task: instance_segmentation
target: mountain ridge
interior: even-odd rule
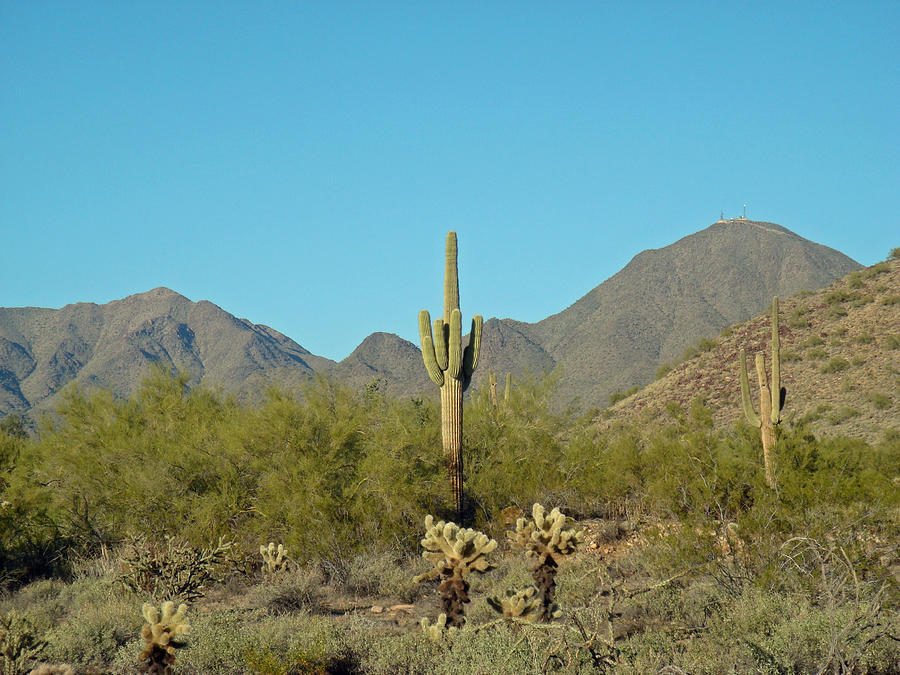
[[[561,311],[535,323],[489,317],[484,326],[480,363],[473,379],[476,385],[486,380],[489,372],[537,375],[561,368],[560,398],[579,401],[582,407],[603,407],[612,393],[650,382],[657,368],[700,338],[759,312],[772,295],[788,295],[804,288],[818,288],[861,266],[837,251],[805,239],[774,223],[739,220],[721,221],[663,247],[636,254],[627,265]],[[208,300],[192,301],[174,290],[162,286],[103,304],[75,303],[59,308],[0,308],[0,414],[51,410],[59,392],[69,381],[109,388],[118,396],[131,395],[151,364],[187,371],[190,385],[207,384],[229,390],[241,400],[254,400],[270,384],[296,389],[318,372],[358,387],[374,381],[391,394],[421,396],[434,391],[427,378],[417,346],[391,333],[374,332],[340,363],[315,355],[278,330],[235,317]]]

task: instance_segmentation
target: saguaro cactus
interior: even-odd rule
[[[428,310],[421,310],[419,314],[419,327],[423,360],[430,379],[441,389],[442,439],[443,449],[448,461],[451,490],[455,504],[457,519],[461,519],[463,512],[463,479],[462,432],[463,392],[468,386],[476,366],[480,349],[483,322],[482,315],[475,315],[472,320],[469,342],[464,350],[461,345],[461,314],[459,306],[459,297],[457,263],[457,234],[452,231],[447,234],[444,291],[444,316],[434,320],[433,327]]]
[[[744,349],[740,349],[740,381],[743,412],[749,424],[760,429],[763,451],[763,458],[766,481],[769,487],[775,489],[774,466],[775,426],[781,422],[781,416],[786,396],[786,389],[781,386],[780,369],[780,345],[778,315],[778,299],[776,295],[773,299],[771,312],[772,322],[772,381],[769,385],[765,368],[765,360],[762,353],[756,353],[755,364],[760,394],[760,415],[756,414],[751,403],[746,363],[746,355]]]

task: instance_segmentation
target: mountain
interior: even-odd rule
[[[314,371],[327,369],[333,362],[314,355],[276,330],[235,317],[208,301],[193,302],[171,290],[160,288],[101,305],[80,302],[57,310],[37,308],[0,308],[0,414],[49,410],[56,404],[59,391],[70,381],[107,388],[124,397],[133,393],[154,363],[190,373],[190,383],[223,388],[243,399],[257,394],[268,383],[295,385],[308,379]]]
[[[773,295],[787,296],[804,289],[817,289],[861,266],[843,254],[807,240],[776,224],[739,219],[719,222],[663,248],[639,253],[628,265],[561,312],[534,324],[494,317],[485,322],[475,385],[485,381],[489,373],[538,374],[561,368],[559,397],[566,402],[576,399],[583,408],[607,405],[611,393],[649,383],[660,365],[673,360],[697,340],[761,312]],[[244,400],[255,399],[269,384],[294,389],[318,372],[358,387],[376,381],[387,392],[403,395],[429,395],[435,392],[426,375],[417,346],[389,333],[372,333],[340,364],[317,356],[274,329],[237,318],[208,301],[194,302],[164,287],[101,305],[83,302],[58,309],[0,308],[0,414],[48,411],[57,403],[59,391],[70,381],[105,387],[124,397],[134,392],[153,364],[188,371],[191,383],[218,387]]]
[[[889,437],[900,439],[900,258],[856,271],[813,293],[804,292],[780,300],[779,338],[781,347],[781,378],[787,392],[785,415],[790,421],[806,421],[817,435],[841,435],[862,437],[874,443]],[[757,352],[765,354],[767,374],[771,375],[771,325],[768,312],[729,328],[714,341],[704,343],[694,356],[673,367],[669,373],[602,412],[597,423],[608,425],[623,419],[651,419],[667,414],[667,406],[673,402],[685,409],[695,397],[701,397],[712,411],[716,426],[731,426],[742,414],[739,375],[739,349],[746,349],[752,400],[758,413],[759,400],[753,361]]]
[[[719,221],[668,246],[639,253],[623,269],[559,313],[533,324],[507,319],[489,319],[484,325],[481,358],[473,379],[476,385],[485,381],[491,369],[502,377],[507,372],[540,374],[558,367],[562,369],[559,397],[566,401],[576,399],[582,408],[606,406],[612,393],[649,383],[660,366],[679,357],[685,349],[705,336],[712,336],[729,326],[761,312],[774,295],[786,296],[805,289],[817,289],[862,266],[840,252],[805,239],[777,224],[736,219]],[[392,380],[389,372],[376,373]]]
[[[418,347],[394,334],[379,332],[369,335],[347,358],[325,370],[328,375],[345,382],[354,387],[363,387],[375,381],[387,392],[396,395],[422,395],[435,390],[422,364],[421,352]]]

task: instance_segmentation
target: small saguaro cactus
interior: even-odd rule
[[[142,613],[147,622],[142,628],[141,635],[146,644],[139,657],[141,664],[140,671],[151,674],[160,675],[169,675],[172,671],[171,667],[175,660],[175,649],[184,645],[174,640],[177,636],[185,634],[189,631],[190,626],[185,622],[186,605],[181,603],[176,612],[174,602],[168,601],[162,604],[160,610],[150,603],[145,603],[142,608]]]
[[[512,545],[525,550],[526,556],[536,558],[536,565],[532,571],[532,577],[541,595],[541,606],[538,618],[542,621],[548,621],[559,614],[554,603],[555,589],[555,576],[561,558],[572,553],[579,544],[583,542],[584,531],[577,528],[574,519],[566,516],[556,507],[546,516],[544,507],[537,503],[533,504],[532,519],[518,518],[515,531],[506,532]]]
[[[760,394],[760,415],[756,414],[751,401],[746,363],[746,355],[744,349],[740,349],[740,381],[743,412],[748,423],[760,429],[763,451],[763,459],[766,481],[770,489],[775,489],[774,464],[775,428],[780,422],[786,396],[786,389],[781,386],[780,365],[780,345],[778,315],[778,297],[774,296],[772,304],[771,314],[772,332],[771,344],[772,354],[772,381],[769,385],[765,368],[765,360],[762,353],[756,353],[755,364]]]
[[[279,543],[276,550],[275,542],[269,542],[268,547],[260,545],[259,551],[263,559],[262,570],[265,576],[272,576],[279,572],[284,571],[287,567],[287,552],[283,545]]]
[[[431,380],[440,388],[441,396],[442,431],[442,446],[447,459],[451,487],[457,519],[461,519],[463,512],[463,470],[462,447],[463,392],[469,385],[478,360],[482,333],[483,319],[481,315],[473,316],[468,344],[463,350],[457,266],[457,234],[452,231],[447,234],[444,288],[444,310],[442,318],[434,319],[433,327],[428,310],[421,310],[419,314],[419,329],[424,365]]]
[[[493,371],[489,371],[489,381],[491,401],[494,408],[498,408],[498,400],[496,387],[497,383],[496,375]],[[511,373],[507,372],[503,401],[503,407],[504,409],[508,407],[509,399],[509,394],[511,386]]]
[[[442,597],[442,611],[446,616],[446,622],[449,626],[460,627],[465,623],[464,606],[469,600],[468,594],[469,584],[466,578],[470,572],[484,573],[494,567],[485,557],[497,547],[497,541],[474,529],[460,528],[454,522],[435,521],[429,514],[425,519],[426,533],[420,544],[425,550],[422,555],[433,564],[433,569],[422,575],[416,577],[416,581],[441,578],[438,589]]]

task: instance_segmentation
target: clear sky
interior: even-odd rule
[[[417,310],[440,312],[445,231],[459,232],[461,303],[465,322],[473,313],[535,321],[562,310],[645,249],[662,247],[717,220],[721,212],[775,222],[870,265],[900,243],[900,2],[352,2],[0,1],[0,306],[59,306],[78,301],[106,302],[162,285],[285,333],[314,353],[341,360],[371,331],[390,331],[417,343]]]

